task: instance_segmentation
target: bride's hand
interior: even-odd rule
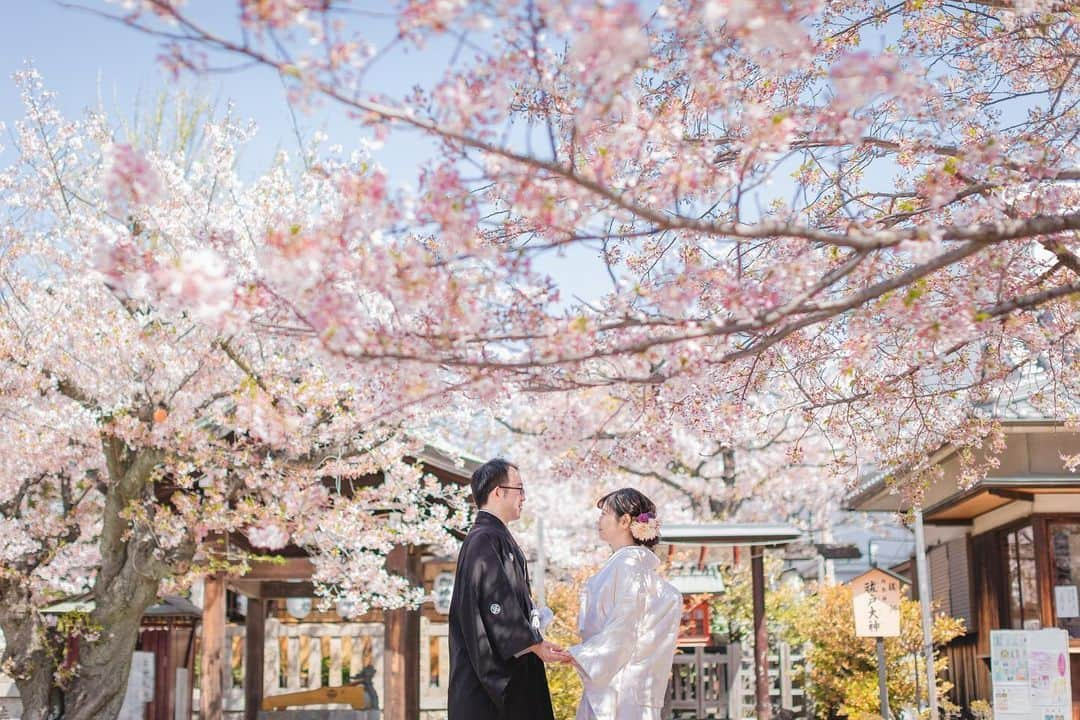
[[[572,657],[561,647],[548,641],[544,641],[535,645],[530,648],[544,663],[566,663],[572,661]]]

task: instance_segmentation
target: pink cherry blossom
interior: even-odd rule
[[[109,160],[106,178],[106,192],[110,207],[113,212],[121,214],[134,208],[152,204],[157,201],[162,191],[161,180],[153,166],[143,154],[127,144],[116,144],[106,150]]]
[[[192,309],[196,317],[201,320],[214,321],[222,318],[234,307],[236,290],[235,283],[229,275],[229,269],[223,258],[209,247],[195,250],[186,250],[178,259],[175,265],[160,266],[154,279],[162,289],[163,295],[172,297],[176,304]]]
[[[270,521],[262,525],[250,526],[244,531],[248,539],[255,547],[267,550],[277,550],[284,547],[288,543],[290,536],[286,529],[279,523]]]
[[[325,351],[335,322],[343,348],[362,350],[391,328],[421,333],[433,323],[451,323],[435,311],[472,300],[446,283],[443,296],[433,297],[417,268],[430,254],[408,252],[394,231],[402,213],[365,200],[391,197],[379,172],[353,184],[341,181],[354,159],[328,155],[300,179],[277,168],[247,183],[235,171],[236,148],[250,135],[247,124],[214,119],[204,128],[208,141],[192,156],[116,146],[96,113],[72,121],[61,114],[35,71],[20,75],[28,116],[14,127],[15,142],[0,178],[6,221],[2,228],[0,329],[0,532],[4,534],[1,630],[12,639],[40,632],[43,608],[66,597],[98,596],[90,621],[105,631],[81,635],[81,652],[123,657],[130,632],[109,618],[132,616],[128,604],[151,604],[160,592],[181,592],[206,571],[227,567],[241,574],[253,557],[297,544],[317,556],[325,593],[365,607],[399,607],[423,596],[385,569],[385,554],[398,542],[447,547],[467,518],[462,490],[444,486],[407,461],[424,447],[418,430],[448,401],[444,373],[424,363],[362,368]],[[73,708],[100,691],[123,697],[122,677],[73,666],[65,687]],[[13,662],[13,676],[52,671],[29,646]],[[321,281],[272,267],[312,257],[327,259],[306,265]],[[315,323],[326,317],[326,337],[317,340],[302,323]],[[389,476],[384,488],[359,482],[380,472]],[[412,313],[413,303],[428,303],[433,313]]]

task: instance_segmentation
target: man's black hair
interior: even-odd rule
[[[485,506],[492,491],[496,487],[507,483],[509,479],[509,472],[511,468],[517,469],[516,465],[499,457],[486,462],[475,470],[471,477],[471,486],[473,497],[477,507]]]

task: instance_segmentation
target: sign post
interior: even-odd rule
[[[876,637],[876,645],[878,668],[879,700],[880,714],[884,720],[888,720],[888,699],[887,676],[885,647],[883,637]]]
[[[853,588],[853,607],[856,633],[857,637],[874,637],[876,642],[880,704],[880,715],[885,720],[889,718],[886,659],[884,637],[894,637],[900,635],[900,600],[903,586],[907,583],[901,577],[878,568],[874,568],[850,581]]]

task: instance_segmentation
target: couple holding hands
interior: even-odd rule
[[[660,720],[682,613],[682,594],[658,575],[659,560],[651,549],[659,540],[659,524],[654,503],[631,487],[611,492],[599,500],[598,534],[613,549],[609,559],[584,587],[578,624],[582,642],[566,650],[543,639],[542,630],[550,620],[550,611],[533,605],[526,559],[507,526],[520,517],[526,488],[516,465],[497,458],[479,467],[471,477],[471,489],[480,512],[460,551],[450,611],[450,653],[449,720],[553,720],[553,714],[544,663],[571,663],[580,675],[584,689],[575,720]]]

